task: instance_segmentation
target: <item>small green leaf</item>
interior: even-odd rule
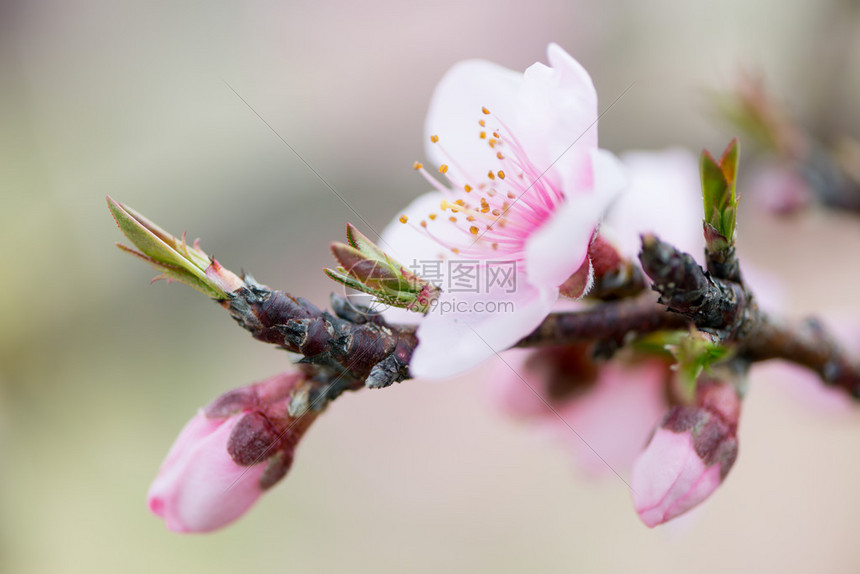
[[[347,238],[350,245],[357,250],[369,258],[381,261],[386,261],[388,256],[381,250],[370,240],[356,229],[353,225],[348,223],[347,226]]]
[[[184,283],[209,296],[218,300],[225,300],[229,298],[229,293],[245,284],[242,280],[212,259],[196,245],[189,247],[183,234],[181,241],[165,231],[139,213],[107,196],[108,206],[120,230],[140,252],[117,243],[119,248],[144,260],[162,273],[159,277]]]
[[[670,347],[678,345],[683,337],[689,334],[689,331],[657,331],[640,337],[636,338],[633,344],[635,350],[644,353],[664,356],[668,358],[674,357],[669,350]]]
[[[346,286],[374,296],[384,303],[425,314],[438,295],[440,290],[408,270],[380,249],[352,225],[348,223],[347,230],[348,245],[338,242],[332,243],[331,248],[333,255],[340,265],[336,270],[324,269],[325,273],[332,279]]]
[[[700,163],[700,171],[703,197],[706,238],[709,250],[720,250],[731,246],[734,241],[737,207],[736,183],[739,155],[738,139],[732,139],[718,163],[709,152],[703,150]]]
[[[731,185],[732,200],[735,200],[735,184],[738,170],[739,158],[739,144],[737,138],[733,138],[724,151],[720,161],[720,167],[724,175],[725,181]]]
[[[323,270],[329,278],[348,287],[368,294],[375,295],[375,291],[349,275],[345,273],[343,269],[339,268],[335,270],[325,268]]]
[[[712,364],[727,357],[729,351],[728,348],[716,342],[710,335],[694,329],[683,334],[676,343],[667,345],[667,349],[675,359],[676,363],[673,368],[678,372],[679,380],[682,389],[689,399],[695,395],[696,386],[698,378],[704,370],[709,370]]]

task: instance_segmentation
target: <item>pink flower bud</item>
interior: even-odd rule
[[[738,445],[735,433],[737,423],[726,419],[725,415],[737,415],[737,409],[727,401],[724,393],[708,393],[708,400],[716,401],[715,410],[705,406],[693,407],[675,407],[670,410],[633,467],[631,482],[634,506],[642,521],[650,528],[666,522],[682,514],[707,499],[722,482],[737,457]]]
[[[167,455],[148,493],[148,506],[153,513],[164,519],[168,529],[178,532],[208,532],[225,526],[243,515],[256,501],[264,491],[285,476],[291,465],[296,444],[315,418],[317,413],[310,412],[298,418],[289,417],[287,408],[292,391],[305,380],[300,373],[285,373],[258,384],[228,392],[192,418],[180,433]]]

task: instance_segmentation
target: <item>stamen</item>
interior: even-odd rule
[[[406,224],[408,220],[407,216],[406,215],[402,215],[399,217],[399,221],[403,224]]]
[[[414,162],[413,167],[447,198],[439,203],[443,214],[448,211],[448,219],[468,243],[450,242],[435,235],[428,223],[437,220],[437,213],[428,213],[415,227],[451,252],[480,260],[503,255],[519,261],[524,257],[524,241],[552,212],[557,201],[564,198],[564,191],[541,179],[539,170],[532,163],[517,138],[500,119],[493,116],[495,125],[488,129],[485,118],[479,119],[479,137],[490,146],[499,163],[486,172],[487,179],[481,178],[479,174],[469,173],[444,148],[436,134],[429,136],[432,143],[437,144],[445,162],[438,167],[439,173],[445,174],[448,181],[444,183],[431,176],[420,162]],[[465,195],[475,191],[479,202],[468,201]],[[492,115],[487,107],[481,107],[484,116]],[[404,214],[399,220],[405,224],[407,220]],[[460,226],[458,218],[462,218],[467,222]],[[507,179],[507,173],[519,175]],[[467,182],[475,181],[474,186]]]
[[[444,194],[448,194],[451,193],[451,190],[445,186],[435,178],[430,175],[423,167],[418,168],[419,173],[428,181],[428,183],[440,192]]]

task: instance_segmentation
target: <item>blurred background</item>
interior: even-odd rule
[[[104,204],[108,193],[176,233],[186,231],[229,268],[250,270],[260,281],[324,304],[334,286],[320,271],[330,263],[327,246],[355,216],[229,87],[235,89],[309,165],[377,230],[427,186],[410,166],[423,158],[423,120],[434,85],[451,65],[465,58],[487,58],[519,71],[545,57],[546,43],[556,40],[591,72],[604,110],[632,85],[600,122],[601,146],[617,152],[679,145],[720,151],[733,134],[709,109],[705,89],[730,89],[739,70],[761,71],[770,89],[822,138],[860,134],[860,5],[843,0],[685,2],[620,0],[407,2],[394,1],[118,2],[106,0],[0,2],[0,261],[4,275],[0,296],[0,573],[291,571],[296,572],[630,572],[722,571],[855,572],[859,570],[860,412],[815,410],[785,391],[778,369],[755,371],[740,431],[741,455],[725,485],[695,513],[664,527],[648,531],[633,512],[627,486],[616,478],[595,482],[578,474],[566,450],[493,411],[479,373],[447,382],[413,383],[341,397],[307,434],[290,475],[239,523],[209,536],[172,535],[145,507],[145,492],[174,436],[197,408],[221,393],[285,369],[283,353],[252,340],[219,308],[185,286],[148,283],[154,272],[114,248],[121,237]],[[790,314],[860,318],[857,216],[813,208],[786,220],[749,206],[741,215],[739,238],[744,261],[779,278]]]

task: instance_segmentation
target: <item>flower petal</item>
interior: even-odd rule
[[[428,158],[436,165],[449,164],[448,177],[459,183],[481,179],[488,168],[494,165],[494,152],[488,147],[486,139],[478,138],[481,128],[477,122],[483,118],[482,108],[486,108],[503,118],[515,117],[516,95],[523,80],[522,74],[483,60],[469,60],[458,63],[448,71],[437,86],[432,98],[425,125]],[[438,134],[440,140],[439,144],[430,143],[430,137]]]
[[[506,413],[516,418],[532,418],[540,416],[554,416],[541,398],[545,384],[544,377],[532,369],[527,368],[527,362],[534,352],[532,349],[521,349],[516,348],[506,351],[502,359],[493,362],[485,377],[486,387],[489,400]]]
[[[567,195],[592,186],[592,174],[588,155],[598,146],[597,129],[597,96],[591,79],[586,70],[557,44],[550,44],[547,51],[550,66],[539,63],[534,64],[525,71],[517,108],[519,113],[512,128],[533,164],[541,171],[550,170],[545,176],[554,184],[562,186]]]
[[[444,241],[462,241],[462,232],[458,230],[442,216],[439,207],[444,195],[439,192],[430,192],[416,198],[405,210],[399,212],[407,217],[407,224],[402,224],[397,217],[382,231],[379,245],[382,250],[391,255],[403,265],[420,276],[426,267],[424,263],[443,262],[451,255],[449,251],[416,226],[423,219],[427,218],[430,213],[440,214],[439,218],[433,222],[433,234]],[[390,308],[385,311],[385,319],[398,323],[415,324],[423,318],[418,313],[397,308]],[[442,277],[428,277],[429,282],[442,286]],[[444,270],[444,262],[439,269]]]
[[[580,268],[586,257],[592,235],[607,208],[623,189],[626,183],[623,168],[617,158],[605,150],[595,150],[592,155],[595,177],[593,193],[568,196],[567,200],[539,230],[530,237],[526,245],[526,270],[530,283],[542,287],[560,285]]]
[[[684,432],[679,433],[660,428],[655,433],[648,446],[634,465],[631,482],[635,510],[646,525],[652,527],[667,521],[702,501],[719,485],[719,465],[712,465],[711,473],[696,453],[690,433]],[[700,484],[702,478],[707,479]]]
[[[640,250],[640,235],[646,232],[656,233],[663,240],[700,259],[704,246],[702,227],[702,203],[697,158],[686,149],[676,148],[660,152],[626,152],[622,157],[629,179],[628,189],[612,207],[608,213],[601,228],[601,233],[618,247],[621,252],[628,257],[635,258]]]
[[[168,529],[178,532],[208,532],[225,526],[245,513],[261,494],[260,479],[266,468],[265,463],[249,467],[238,466],[228,454],[226,446],[233,428],[240,418],[235,415],[219,426],[210,435],[196,439],[193,444],[185,441],[184,430],[176,442],[182,442],[181,455],[165,462],[151,486],[147,497],[150,510],[164,519]],[[192,427],[195,419],[186,428]]]
[[[590,390],[557,410],[562,418],[578,432],[579,436],[574,435],[567,426],[557,420],[550,422],[557,436],[569,445],[580,468],[594,476],[607,476],[614,471],[628,473],[641,450],[643,440],[660,419],[666,407],[665,398],[665,379],[669,368],[661,361],[655,360],[629,365],[612,362],[600,366],[596,383]]]
[[[499,292],[468,297],[458,294],[445,293],[420,325],[417,332],[419,343],[411,359],[410,370],[413,376],[421,378],[447,378],[466,371],[480,364],[494,355],[509,348],[534,330],[549,313],[557,297],[557,289],[539,290],[529,285],[517,285],[516,293],[506,294]],[[496,310],[481,312],[476,310],[475,303],[493,304]],[[445,305],[455,305],[462,302],[466,312],[454,312],[458,309],[447,309]],[[507,303],[514,306],[508,310],[502,310]]]
[[[578,466],[590,475],[605,476],[615,472],[627,473],[641,450],[643,440],[659,420],[666,408],[665,385],[669,365],[658,359],[629,364],[613,362],[599,365],[596,374],[584,368],[579,372],[570,365],[561,373],[543,361],[552,360],[552,355],[540,357],[535,350],[511,349],[504,354],[505,361],[495,361],[486,376],[487,390],[491,400],[509,415],[529,420],[546,435],[568,446]],[[553,399],[550,379],[553,372],[570,379],[563,384],[575,387],[569,396]],[[546,405],[544,400],[553,405],[555,412]]]

